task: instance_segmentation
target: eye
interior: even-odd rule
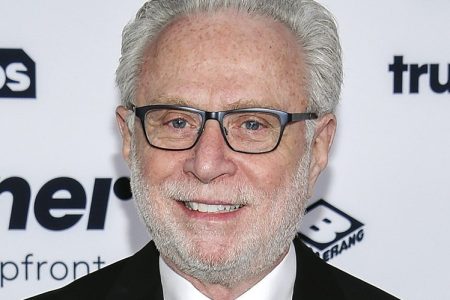
[[[243,123],[243,126],[245,126],[245,129],[250,130],[259,130],[262,125],[261,123],[255,120],[248,120]]]
[[[171,120],[169,123],[171,126],[177,129],[181,129],[186,127],[187,125],[187,121],[181,118],[176,118],[178,119]]]

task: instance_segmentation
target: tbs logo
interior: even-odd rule
[[[307,208],[305,216],[303,218],[299,233],[302,240],[314,250],[320,257],[326,261],[340,254],[362,240],[364,236],[363,224],[330,204],[323,200],[319,200]]]
[[[35,62],[21,49],[0,49],[0,98],[36,98],[36,77]]]

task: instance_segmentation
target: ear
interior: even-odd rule
[[[128,164],[129,162],[129,157],[131,149],[131,138],[132,138],[130,129],[129,128],[127,122],[127,117],[130,112],[130,111],[123,106],[118,106],[116,109],[116,118],[118,125],[122,138],[122,153],[123,157]]]
[[[335,116],[330,113],[321,117],[316,123],[315,131],[311,146],[311,158],[309,179],[308,192],[308,199],[312,196],[313,189],[318,177],[322,171],[326,166],[328,162],[328,156],[334,137],[336,129],[337,123]]]

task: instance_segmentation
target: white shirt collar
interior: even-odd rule
[[[263,300],[292,300],[294,286],[296,275],[296,260],[295,249],[292,243],[291,244],[288,253],[282,261],[267,275],[260,281],[237,299],[235,300],[252,300],[256,299]],[[188,281],[172,270],[164,261],[160,256],[159,263],[164,300],[210,300],[200,292]]]

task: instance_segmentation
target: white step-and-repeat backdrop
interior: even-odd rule
[[[135,211],[127,185],[128,172],[120,154],[120,140],[115,126],[114,109],[119,102],[114,82],[114,73],[119,58],[121,30],[142,4],[142,0],[63,1],[53,0],[32,1],[18,0],[0,0],[0,299],[19,299],[64,285],[77,278],[131,254],[142,246],[149,238]],[[345,79],[341,105],[338,112],[339,126],[329,168],[322,176],[301,230],[302,237],[325,260],[404,299],[450,299],[449,277],[450,219],[450,77],[449,0],[394,0],[369,1],[353,0],[321,0],[337,17],[344,51]],[[325,216],[340,225],[336,235],[314,235],[307,229],[316,224],[319,216]]]

